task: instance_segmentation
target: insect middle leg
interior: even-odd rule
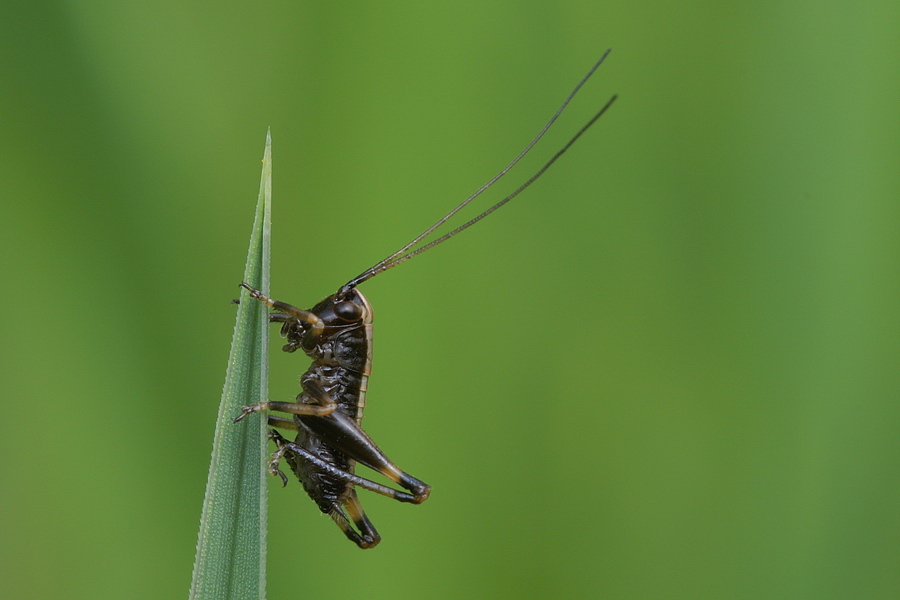
[[[280,462],[287,450],[283,443],[287,441],[274,429],[269,430],[268,438],[276,443],[277,448],[270,458],[267,471],[272,476],[279,476],[283,483],[283,487],[287,486],[288,478],[280,468]],[[298,431],[298,426],[293,420],[269,415],[267,421],[269,426],[294,431]]]
[[[251,413],[262,411],[275,411],[299,415],[325,416],[331,414],[337,407],[336,403],[317,381],[311,379],[300,382],[304,390],[309,397],[317,401],[317,404],[310,404],[295,402],[278,402],[268,401],[242,407],[242,414],[232,420],[236,423]]]

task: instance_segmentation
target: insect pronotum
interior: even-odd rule
[[[397,467],[362,429],[361,424],[371,366],[373,312],[370,303],[357,288],[359,284],[428,250],[463,231],[510,201],[540,177],[615,102],[615,95],[541,168],[513,192],[480,214],[449,232],[416,248],[418,244],[501,178],[523,158],[551,127],[575,95],[609,54],[608,49],[575,87],[537,136],[499,173],[443,217],[393,254],[364,271],[307,311],[269,298],[245,283],[240,284],[254,298],[270,306],[269,322],[281,323],[281,334],[288,342],[282,347],[286,353],[301,349],[314,361],[301,378],[301,392],[294,402],[264,402],[244,407],[235,422],[254,412],[273,411],[292,415],[288,418],[269,415],[270,437],[277,446],[269,464],[269,473],[280,476],[286,486],[287,478],[278,466],[283,457],[320,510],[330,516],[349,539],[362,548],[371,548],[379,543],[380,537],[363,510],[356,492],[357,486],[403,502],[418,504],[428,499],[431,487]],[[355,475],[355,463],[364,465],[388,478],[405,492]],[[292,442],[273,429],[283,429],[295,433]]]

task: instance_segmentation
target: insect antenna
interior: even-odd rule
[[[578,138],[598,120],[617,98],[616,94],[540,169],[513,192],[480,214],[446,234],[412,251],[409,250],[420,242],[494,184],[516,165],[537,143],[552,126],[580,89],[604,61],[611,50],[607,49],[600,58],[569,94],[556,112],[535,137],[511,162],[496,175],[448,213],[400,249],[351,280],[341,288],[337,295],[342,295],[359,284],[449,239],[484,218],[514,198],[538,179],[559,158],[573,145]]]

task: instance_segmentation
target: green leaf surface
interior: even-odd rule
[[[190,595],[191,600],[252,600],[265,598],[266,488],[264,462],[266,458],[266,413],[253,413],[235,425],[231,419],[240,413],[241,406],[267,400],[267,312],[264,305],[251,299],[244,288],[241,292],[225,383],[218,414],[206,493],[202,513]],[[269,274],[271,196],[271,132],[266,139],[259,196],[243,281],[268,294]]]

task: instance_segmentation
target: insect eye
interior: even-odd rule
[[[335,304],[334,309],[335,314],[342,320],[350,322],[359,320],[362,316],[362,306],[351,301],[343,301]]]

